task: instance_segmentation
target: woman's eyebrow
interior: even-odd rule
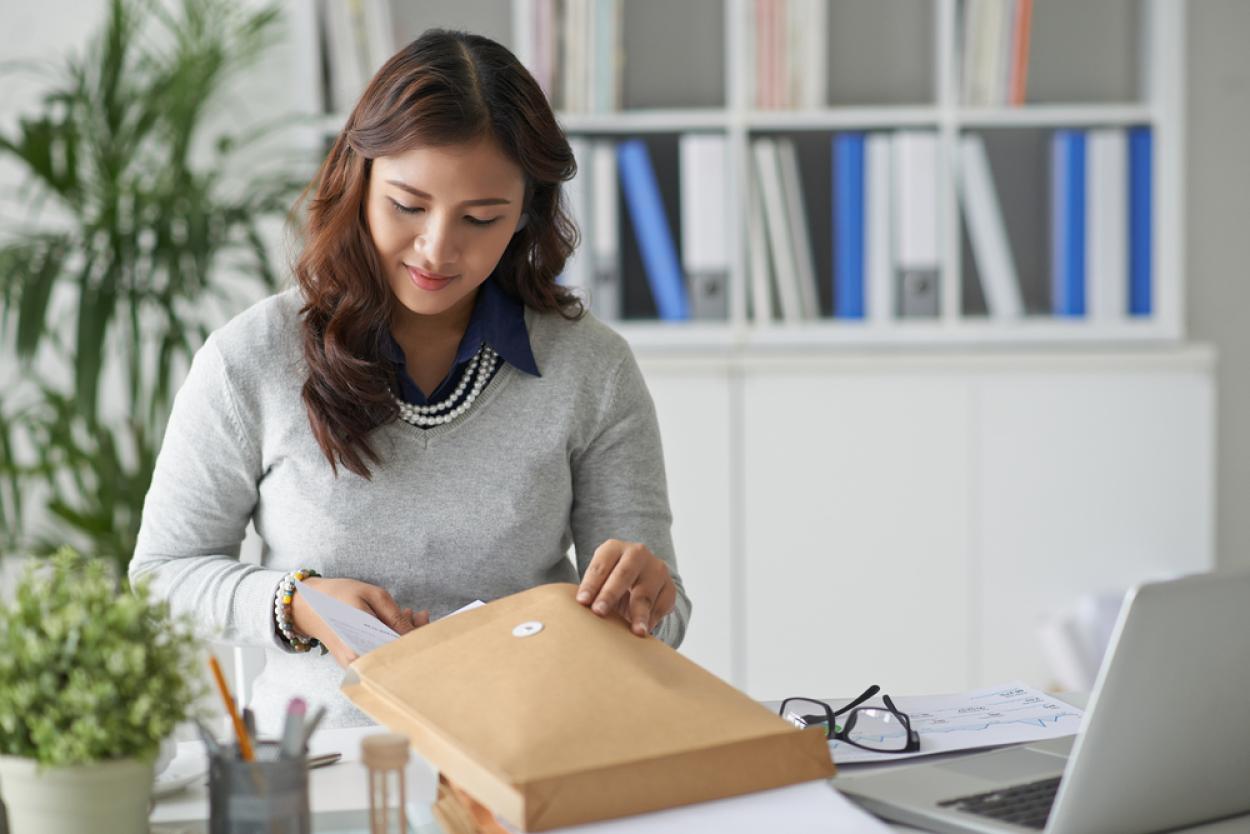
[[[465,201],[461,204],[467,206],[506,205],[512,203],[507,198],[483,198]],[[394,179],[389,179],[385,182],[396,186],[418,197],[425,199],[432,199],[430,195],[400,180]]]

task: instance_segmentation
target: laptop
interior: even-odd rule
[[[1050,741],[865,773],[840,775],[835,784],[842,793],[882,817],[940,832],[1014,832],[1043,830],[1054,834],[1157,831],[1250,812],[1250,571],[1201,574],[1166,582],[1144,583],[1128,593],[1076,738]]]

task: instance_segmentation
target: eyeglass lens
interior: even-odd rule
[[[883,752],[901,752],[907,749],[909,742],[909,728],[895,713],[880,707],[859,707],[834,719],[836,725],[830,729],[827,721],[832,709],[822,702],[808,699],[793,698],[785,701],[780,712],[781,717],[802,729],[813,726],[821,726],[825,728],[829,737],[840,735],[847,741],[862,748]]]
[[[845,729],[847,739],[860,747],[885,752],[903,751],[907,748],[909,740],[909,729],[896,714],[886,709],[873,707],[862,707],[854,710],[846,717]]]
[[[784,702],[780,713],[783,718],[801,729],[813,726],[828,727],[829,708],[821,702],[806,699],[794,698]]]

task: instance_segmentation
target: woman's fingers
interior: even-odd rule
[[[677,595],[676,587],[670,579],[660,591],[655,605],[652,610],[648,626],[648,633],[654,630],[662,618],[672,611],[675,606]]]
[[[627,545],[602,585],[591,606],[594,613],[604,616],[611,612],[627,597],[651,559],[655,558],[642,545]]]
[[[412,608],[402,608],[384,588],[355,580],[335,578],[310,578],[305,584],[352,607],[375,616],[399,634],[404,634],[429,623],[429,611],[414,612]],[[343,666],[357,657],[338,638],[298,591],[292,599],[292,621],[297,632],[320,640]]]
[[[327,629],[327,636],[322,641],[330,653],[342,667],[347,668],[358,656],[355,652],[338,638],[332,630]],[[402,634],[428,624],[430,620],[429,610],[415,611],[410,608],[404,608],[400,610],[400,615],[406,624],[403,629],[394,629]],[[372,602],[365,608],[372,609]],[[360,600],[366,600],[363,595]]]
[[[341,667],[346,668],[359,656],[342,641],[331,633],[320,640],[335,660]]]
[[[377,586],[365,585],[366,590],[362,592],[362,596],[372,610],[375,616],[389,627],[401,635],[413,630],[416,626],[408,614],[398,604],[386,590]]]
[[[577,593],[577,600],[601,616],[616,612],[629,623],[632,630],[640,636],[646,636],[660,618],[672,610],[676,596],[667,565],[642,544],[609,540],[598,548],[586,570]]]
[[[652,626],[653,614],[661,599],[661,593],[670,582],[667,566],[656,557],[651,556],[652,561],[643,572],[629,594],[630,601],[628,619],[635,634],[642,636],[648,635]]]
[[[616,540],[608,540],[598,547],[582,578],[576,597],[578,602],[591,606],[597,601],[600,591],[624,552],[624,544]],[[601,614],[611,609],[605,607]]]

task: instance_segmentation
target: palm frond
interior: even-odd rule
[[[197,166],[191,150],[201,144],[205,118],[231,76],[253,65],[280,34],[281,10],[276,3],[257,10],[240,0],[109,0],[107,20],[84,52],[61,61],[35,111],[21,115],[11,133],[0,133],[0,155],[14,159],[25,174],[19,192],[28,228],[12,230],[0,247],[0,341],[26,359],[47,350],[72,373],[72,385],[62,390],[27,375],[23,382],[37,400],[32,408],[0,414],[0,520],[9,532],[21,517],[19,499],[29,483],[49,495],[45,509],[57,523],[52,537],[73,537],[95,552],[128,559],[179,374],[209,332],[202,301],[224,291],[223,264],[241,254],[257,285],[274,290],[278,280],[262,233],[266,217],[285,218],[291,200],[312,173],[311,159],[303,172],[288,171],[285,158],[265,177],[249,177],[247,194],[236,198],[224,192],[235,153],[291,123],[289,117],[273,118],[218,139],[216,161]],[[104,420],[100,406],[101,378],[121,374],[129,400],[126,420]],[[71,336],[49,318],[53,305],[76,296]],[[41,228],[37,210],[45,200],[56,204],[71,227]],[[33,69],[3,64],[0,72]],[[27,457],[19,462],[12,454],[28,447]],[[29,443],[12,442],[19,432]]]

